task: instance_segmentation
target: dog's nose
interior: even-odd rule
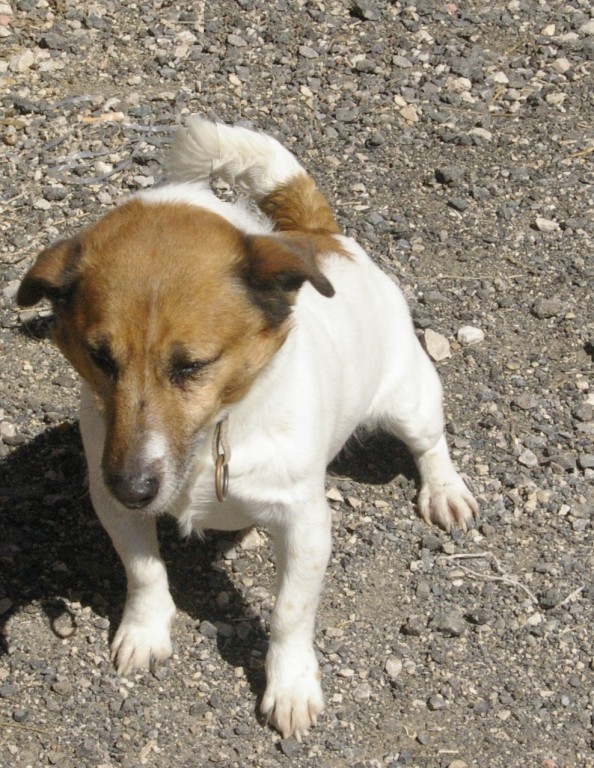
[[[109,474],[106,478],[106,482],[114,496],[119,501],[125,506],[132,509],[140,509],[146,507],[154,500],[158,493],[160,484],[157,476],[148,471],[147,472],[130,475],[124,474]]]

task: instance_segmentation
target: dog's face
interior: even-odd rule
[[[46,297],[52,301],[56,318],[54,338],[63,353],[93,391],[107,431],[102,465],[106,484],[116,499],[126,506],[160,513],[174,500],[190,468],[194,446],[225,407],[242,398],[282,344],[290,328],[290,313],[297,289],[308,279],[321,294],[331,296],[334,290],[315,264],[315,242],[301,236],[247,236],[215,213],[182,204],[146,204],[133,200],[110,213],[91,228],[44,251],[22,281],[16,301],[26,307]]]

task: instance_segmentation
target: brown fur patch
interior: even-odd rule
[[[317,188],[311,177],[304,172],[295,176],[262,199],[259,205],[262,211],[274,221],[277,229],[281,231],[296,231],[322,235],[340,234],[341,230],[324,195]]]

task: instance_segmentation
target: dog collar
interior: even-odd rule
[[[215,489],[217,500],[222,503],[227,496],[229,481],[229,471],[228,464],[231,458],[231,454],[228,436],[228,415],[226,415],[218,421],[215,427],[213,438],[213,454],[215,461]]]

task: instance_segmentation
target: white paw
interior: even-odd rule
[[[424,483],[419,494],[418,504],[420,515],[426,523],[434,523],[449,532],[456,525],[464,531],[473,526],[479,512],[478,504],[459,475],[454,474],[448,480],[441,482]]]
[[[116,667],[118,674],[125,676],[134,670],[151,668],[155,663],[167,659],[172,653],[172,647],[170,635],[170,627],[175,611],[172,600],[171,605],[164,610],[149,613],[147,610],[139,611],[133,607],[126,607],[122,621],[117,631],[111,646],[111,658]]]
[[[261,709],[268,722],[280,732],[283,738],[293,737],[300,741],[302,736],[306,734],[309,728],[316,725],[318,715],[322,713],[324,706],[323,695],[320,682],[321,675],[313,650],[309,647],[305,651],[296,649],[281,651],[272,644],[266,659],[267,685],[261,705]]]

